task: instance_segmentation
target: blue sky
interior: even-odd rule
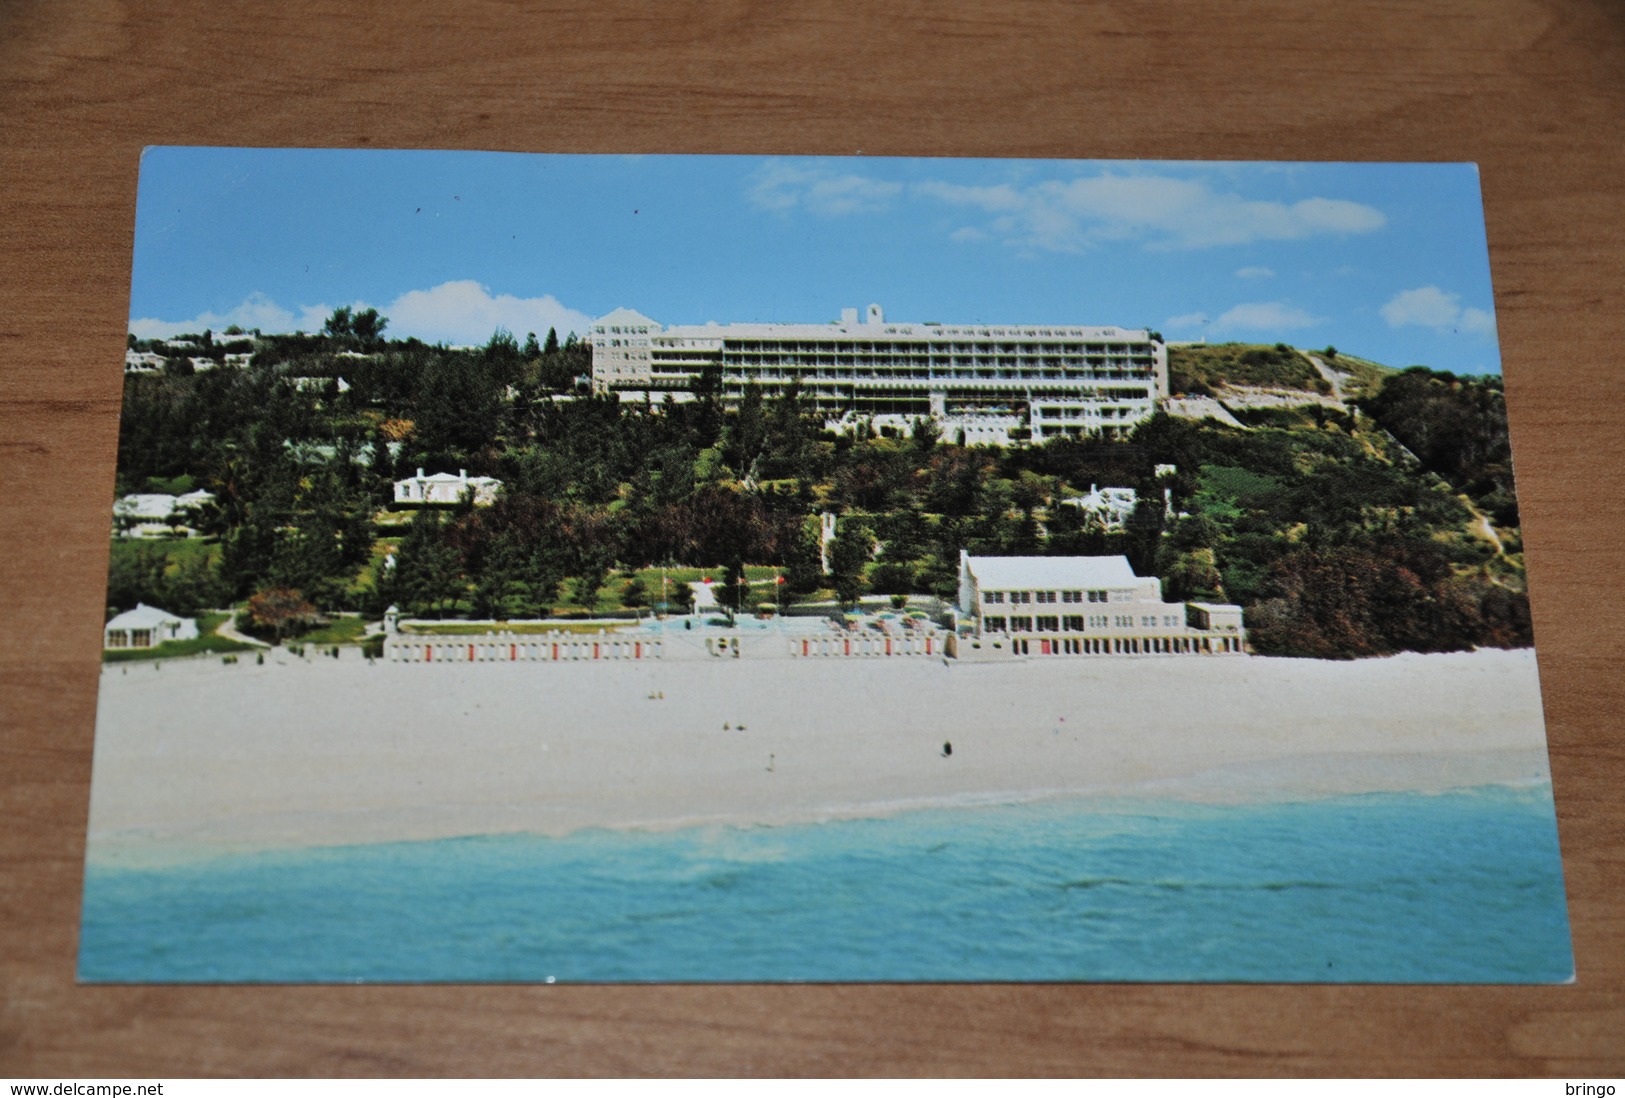
[[[834,320],[843,308],[880,302],[890,320],[1111,325],[1155,328],[1171,339],[1247,340],[1337,348],[1396,366],[1418,363],[1469,374],[1500,371],[1477,170],[1463,164],[1306,164],[836,158],[534,155],[458,152],[154,148],[143,156],[132,281],[131,329],[144,338],[236,323],[269,331],[313,330],[339,304],[379,308],[390,319],[389,334],[456,343],[484,343],[499,324],[519,336],[556,326],[561,336],[624,304],[664,323]]]

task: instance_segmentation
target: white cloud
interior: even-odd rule
[[[989,187],[977,187],[938,181],[926,181],[915,184],[914,191],[956,205],[966,205],[978,207],[993,212],[1014,212],[1023,208],[1027,201],[1024,195],[1014,187],[1005,184]]]
[[[551,295],[529,298],[494,293],[474,280],[460,280],[402,294],[379,310],[388,320],[386,335],[399,338],[416,337],[425,341],[465,345],[485,344],[499,326],[507,329],[521,340],[531,331],[543,337],[551,326],[562,337],[572,331],[585,336],[592,318],[561,303]],[[187,321],[167,321],[151,318],[132,319],[129,330],[140,339],[167,338],[182,332],[199,332],[208,327],[217,334],[230,325],[272,333],[321,331],[334,307],[327,304],[299,306],[297,311],[282,306],[263,293],[255,293],[224,313],[207,312]],[[357,310],[370,307],[359,300],[349,304]]]
[[[1199,311],[1169,318],[1164,321],[1163,328],[1174,331],[1182,331],[1206,327],[1209,323],[1211,318],[1205,313]]]
[[[1275,277],[1275,273],[1271,268],[1263,266],[1245,266],[1234,272],[1236,278],[1249,280]]]
[[[592,319],[585,314],[567,307],[551,295],[524,299],[508,294],[493,295],[488,287],[470,279],[443,283],[428,290],[413,290],[399,296],[382,311],[389,320],[388,334],[400,337],[414,336],[426,341],[459,344],[484,344],[499,326],[507,329],[521,340],[531,331],[543,337],[550,326],[562,336],[572,331],[585,336]]]
[[[782,211],[801,206],[817,214],[830,217],[884,210],[903,189],[900,183],[878,180],[850,173],[839,174],[815,167],[804,167],[770,160],[756,172],[749,197],[754,204],[763,209]]]
[[[130,320],[129,331],[142,339],[165,339],[184,332],[199,333],[208,328],[217,334],[234,325],[245,330],[258,329],[267,333],[320,330],[333,309],[325,304],[302,306],[297,314],[279,305],[263,293],[254,293],[236,306],[221,313],[207,311],[189,320],[167,321],[155,318],[139,318]]]
[[[1400,292],[1380,308],[1380,315],[1393,327],[1416,326],[1429,328],[1440,333],[1464,333],[1477,336],[1493,335],[1495,330],[1493,314],[1475,307],[1462,307],[1461,295],[1430,285]]]
[[[1321,323],[1321,319],[1313,316],[1301,308],[1282,302],[1239,303],[1214,320],[1214,327],[1223,330],[1272,331],[1311,327]]]
[[[1380,314],[1393,327],[1413,325],[1437,328],[1449,327],[1460,314],[1459,295],[1447,293],[1434,285],[1401,292],[1381,307]]]
[[[1139,239],[1154,248],[1186,249],[1370,232],[1386,225],[1386,217],[1376,208],[1345,200],[1315,197],[1292,203],[1251,200],[1236,194],[1216,192],[1203,182],[1148,175],[1107,174],[1066,180],[1048,180],[1020,187],[1008,184],[980,188],[935,181],[915,183],[911,192],[956,206],[976,208],[992,216],[988,228],[1008,244],[1051,251],[1078,251],[1100,241]]]
[[[746,198],[757,208],[781,212],[803,209],[826,218],[887,210],[903,197],[925,198],[989,215],[985,226],[965,226],[950,234],[957,242],[993,236],[1012,246],[1048,251],[1078,251],[1105,240],[1141,240],[1154,249],[1186,249],[1370,232],[1386,225],[1386,215],[1371,206],[1336,198],[1312,197],[1293,202],[1253,200],[1213,189],[1205,182],[1152,175],[1104,174],[1071,179],[975,186],[934,179],[902,184],[818,165],[772,159],[753,174]],[[1268,277],[1274,274],[1265,267],[1248,267],[1239,277]]]
[[[1461,330],[1474,335],[1488,335],[1493,336],[1495,332],[1495,321],[1492,313],[1472,307],[1468,307],[1463,310],[1459,323]]]

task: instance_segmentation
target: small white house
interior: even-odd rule
[[[395,482],[394,499],[397,504],[457,504],[467,492],[472,491],[474,504],[483,506],[493,504],[503,484],[500,480],[488,477],[469,477],[464,469],[457,474],[442,473],[426,476],[423,469],[419,467],[416,476]]]
[[[147,538],[173,536],[194,536],[197,532],[188,525],[197,509],[212,502],[216,496],[203,489],[177,496],[160,493],[127,494],[114,503],[115,535],[132,538]]]
[[[1091,492],[1086,496],[1063,499],[1061,503],[1080,509],[1087,520],[1091,520],[1107,531],[1119,531],[1124,529],[1138,502],[1135,489],[1122,487],[1107,487],[1103,489],[1091,484]]]
[[[116,616],[104,625],[104,649],[136,649],[149,648],[168,641],[194,639],[199,636],[196,619],[179,617],[157,608],[138,603],[136,608]]]
[[[298,391],[309,393],[324,393],[330,384],[334,384],[335,391],[342,394],[350,391],[352,386],[341,376],[336,377],[324,375],[318,376],[305,376],[289,378],[291,382]]]

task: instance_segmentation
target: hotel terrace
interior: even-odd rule
[[[865,420],[874,426],[908,432],[917,418],[932,420],[947,440],[999,445],[1069,436],[1119,436],[1154,413],[1158,399],[1169,395],[1166,346],[1146,330],[1044,325],[957,325],[887,322],[880,305],[870,305],[861,317],[856,309],[844,309],[840,321],[823,324],[741,323],[667,327],[632,310],[620,308],[592,324],[593,388],[632,399],[686,398],[692,380],[706,369],[719,371],[725,401],[735,406],[752,382],[770,399],[799,381],[804,398],[835,430]]]
[[[958,608],[962,616],[974,623],[973,636],[981,643],[1008,645],[1012,655],[1123,655],[1242,654],[1245,637],[1240,606],[1194,602],[1185,604],[1163,602],[1160,579],[1137,577],[1125,557],[975,557],[961,551]]]

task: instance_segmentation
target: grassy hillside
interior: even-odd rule
[[[1170,388],[1173,395],[1211,396],[1230,386],[1296,390],[1319,395],[1332,395],[1333,388],[1308,357],[1311,353],[1334,369],[1350,377],[1344,386],[1346,396],[1359,396],[1375,390],[1392,371],[1382,365],[1332,351],[1301,351],[1282,343],[1272,344],[1224,343],[1169,347]]]
[[[1324,351],[1310,351],[1329,366],[1348,377],[1343,384],[1345,397],[1358,398],[1372,395],[1380,389],[1385,381],[1396,373],[1395,368],[1355,356],[1333,350],[1329,354]]]
[[[1304,355],[1284,344],[1266,345],[1228,343],[1171,347],[1169,351],[1170,387],[1174,394],[1209,396],[1228,385],[1294,389],[1330,395],[1331,386]]]

